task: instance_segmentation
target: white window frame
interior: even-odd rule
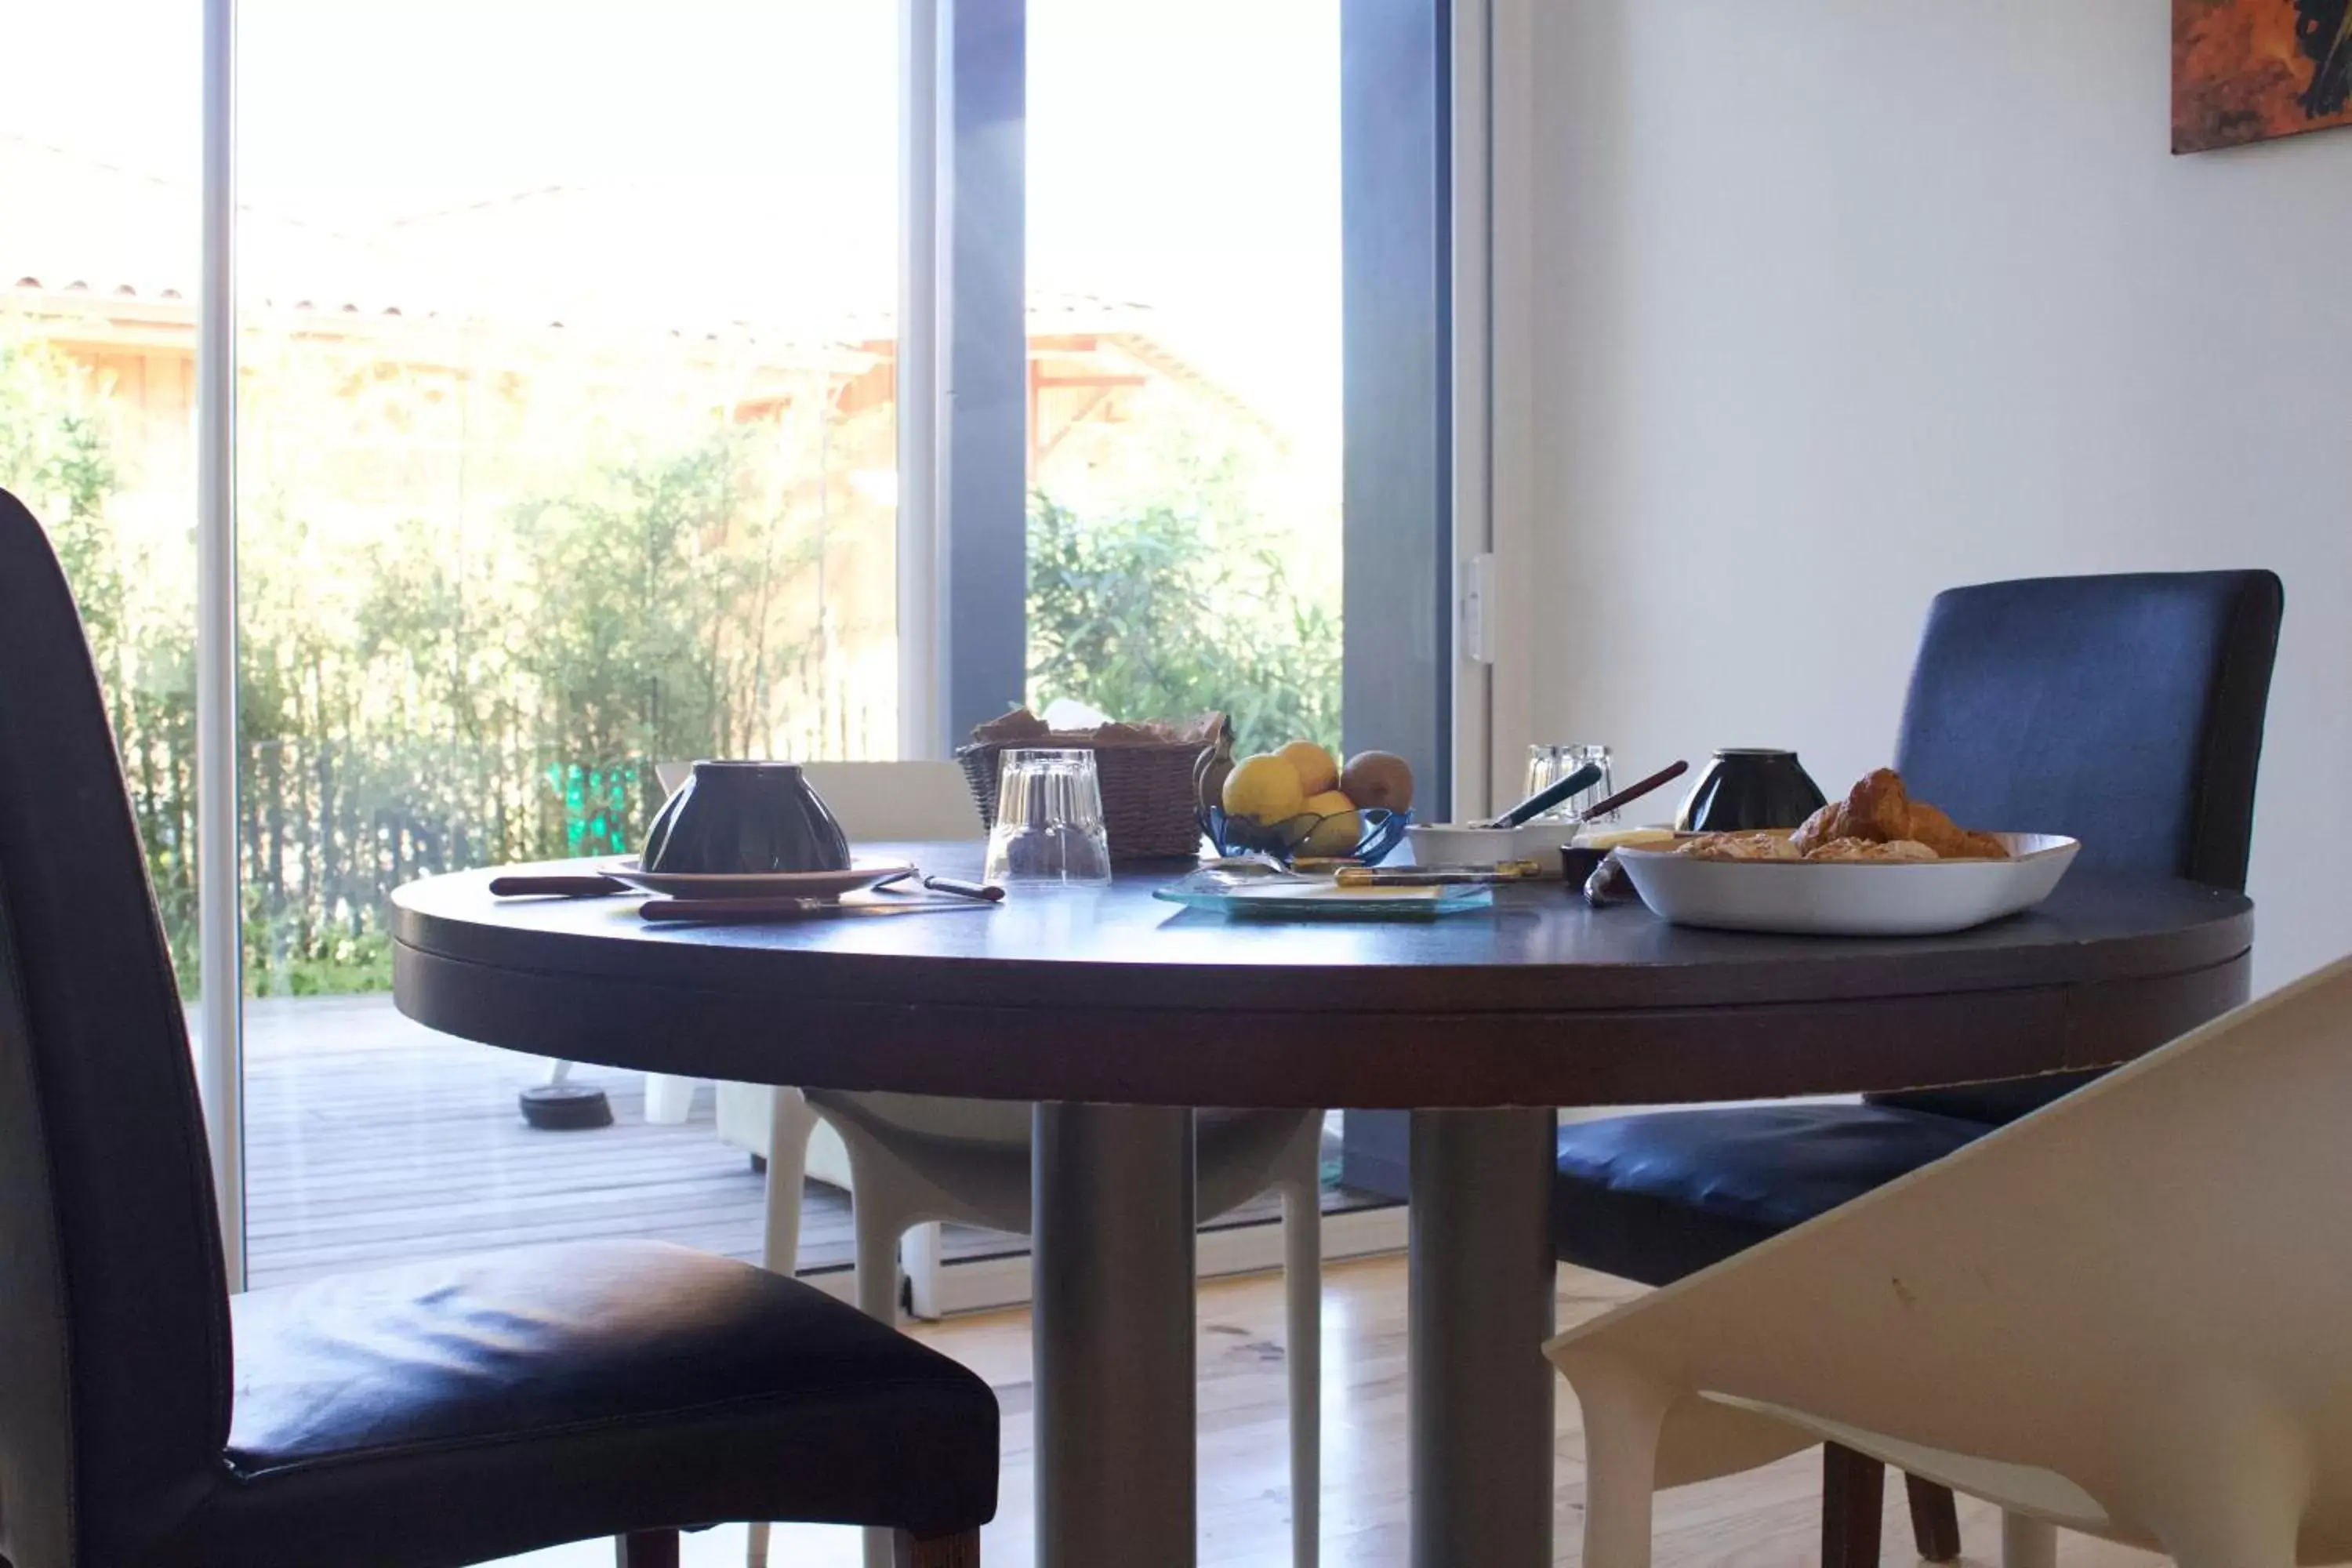
[[[1453,749],[1456,813],[1491,814],[1518,799],[1527,744],[1532,740],[1532,599],[1534,351],[1528,327],[1533,299],[1532,68],[1535,0],[1454,0],[1452,153],[1454,513],[1456,609]]]

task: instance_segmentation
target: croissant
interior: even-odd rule
[[[1960,828],[1939,807],[1915,802],[1911,807],[1908,837],[1933,848],[1939,857],[1947,858],[2009,858],[2011,854],[2004,844],[1992,835]]]
[[[1910,805],[1902,778],[1892,769],[1878,769],[1855,784],[1844,800],[1825,805],[1797,829],[1792,840],[1801,855],[1842,838],[1857,838],[1875,843],[1916,837],[1910,832]]]
[[[1843,852],[1823,858],[1862,858],[1840,842],[1847,840],[1883,846],[1907,843],[1922,846],[1937,858],[2009,858],[2008,847],[1991,835],[1962,829],[1939,807],[1909,799],[1903,778],[1892,769],[1878,769],[1858,783],[1844,800],[1823,805],[1795,831],[1791,840],[1800,854],[1809,857],[1834,846]],[[1917,858],[1906,853],[1896,858]]]

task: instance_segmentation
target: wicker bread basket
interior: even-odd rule
[[[994,826],[1002,753],[1005,751],[1043,747],[1092,751],[1096,757],[1110,857],[1117,861],[1198,857],[1202,837],[1193,779],[1195,764],[1209,742],[1202,741],[1133,741],[1095,745],[1083,736],[1055,735],[973,742],[956,752],[984,824]]]

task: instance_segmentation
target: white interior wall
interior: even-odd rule
[[[2352,131],[2180,159],[2168,153],[2169,7],[2161,0],[1566,0],[1537,6],[1534,49],[1534,588],[1532,739],[1608,741],[1628,777],[1717,745],[1790,744],[1831,793],[1888,755],[1917,625],[1939,586],[2029,574],[2269,565],[2285,578],[2289,605],[2265,752],[2252,890],[2262,907],[2257,984],[2270,986],[2352,948],[2352,727],[2345,719],[2352,635],[2342,611],[2352,567]]]

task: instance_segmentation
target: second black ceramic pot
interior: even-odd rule
[[[1710,763],[1682,805],[1675,826],[1684,832],[1724,832],[1796,827],[1826,802],[1822,791],[1805,772],[1794,752],[1778,750],[1737,748],[1716,751]]]
[[[646,870],[676,874],[741,875],[837,870],[850,866],[850,849],[844,832],[795,763],[696,762],[691,776],[666,803],[648,831],[640,862]]]

